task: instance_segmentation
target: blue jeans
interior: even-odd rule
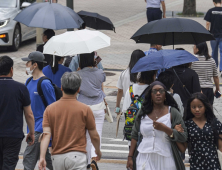
[[[217,39],[210,42],[211,44],[212,52],[212,56],[216,63],[217,67],[219,66],[219,70],[222,71],[222,38],[214,38]],[[218,63],[218,46],[220,50],[220,63]]]

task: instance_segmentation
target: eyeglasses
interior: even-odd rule
[[[158,91],[161,95],[162,94],[166,92],[164,91],[166,90],[162,89],[157,90],[155,89],[151,91],[153,94],[157,94]]]

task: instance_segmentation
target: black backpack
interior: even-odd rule
[[[48,79],[50,78],[44,76],[43,78],[42,76],[38,82],[37,87],[37,91],[39,95],[42,99],[43,102],[46,108],[48,106],[47,102],[44,96],[43,92],[41,88],[41,84],[43,80],[49,80],[51,83],[54,89],[56,97],[56,101],[60,99],[62,96],[62,92],[60,88],[53,83],[52,83],[51,79]],[[33,78],[34,77],[31,77],[27,80],[26,85],[26,87],[29,83]]]

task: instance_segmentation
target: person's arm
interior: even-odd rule
[[[97,158],[96,158],[98,162],[101,158],[102,154],[100,150],[100,138],[98,133],[96,129],[92,129],[94,130],[88,130],[89,135],[92,143],[95,149],[96,155],[97,153]]]
[[[193,75],[192,79],[193,77],[192,84],[193,82],[192,87],[192,92],[190,93],[201,92],[200,82],[199,81],[199,77],[197,73],[193,70],[194,71]]]
[[[216,88],[215,93],[218,91],[220,91],[219,80],[218,76],[215,76],[213,77]]]
[[[30,145],[34,144],[35,139],[34,132],[35,122],[32,110],[31,109],[31,105],[25,107],[24,108],[23,106],[25,118],[29,129],[29,132],[26,138],[26,143],[30,137],[31,139],[33,141],[28,144]]]
[[[176,142],[177,146],[181,153],[185,153],[187,147],[187,143],[185,141],[184,143]],[[184,132],[184,130],[181,125],[180,123],[180,125],[176,125],[174,129],[175,129],[179,132]]]
[[[166,18],[166,8],[165,1],[161,1],[163,13],[163,18]]]
[[[159,130],[164,132],[169,136],[171,136],[173,134],[173,130],[165,125],[165,124],[155,121],[154,120],[153,125],[154,129]]]
[[[116,108],[120,108],[120,104],[123,94],[123,89],[118,89],[117,96]],[[115,109],[115,113],[118,114],[120,113],[120,111],[118,112],[117,113]]]
[[[43,80],[41,84],[41,86],[43,93],[48,105],[49,105],[55,102],[56,100],[55,91],[50,81],[48,80]]]
[[[129,153],[128,157],[127,164],[126,168],[130,168],[132,170],[133,168],[133,156],[136,148],[137,142],[135,139],[131,139],[131,144]]]
[[[219,135],[219,136],[221,139],[218,140],[218,149],[222,152],[222,135]]]
[[[209,32],[210,28],[210,25],[211,23],[207,21],[206,24],[206,28]]]
[[[41,170],[45,170],[46,166],[46,159],[45,161],[46,152],[48,148],[51,136],[51,128],[49,127],[43,127],[43,135],[40,146],[40,153],[39,168]],[[48,133],[45,133],[46,132]]]

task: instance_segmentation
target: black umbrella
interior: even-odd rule
[[[77,13],[83,20],[85,22],[86,26],[97,30],[114,30],[115,33],[115,28],[113,24],[110,19],[97,13],[88,12],[84,11],[81,11]]]
[[[198,44],[205,41],[214,40],[214,37],[210,34],[211,33],[205,29],[202,25],[195,21],[190,19],[172,18],[165,18],[167,19],[163,19],[150,22],[141,27],[131,38],[132,39],[136,41],[136,43],[149,43],[161,45],[166,46],[166,45],[187,44]]]

